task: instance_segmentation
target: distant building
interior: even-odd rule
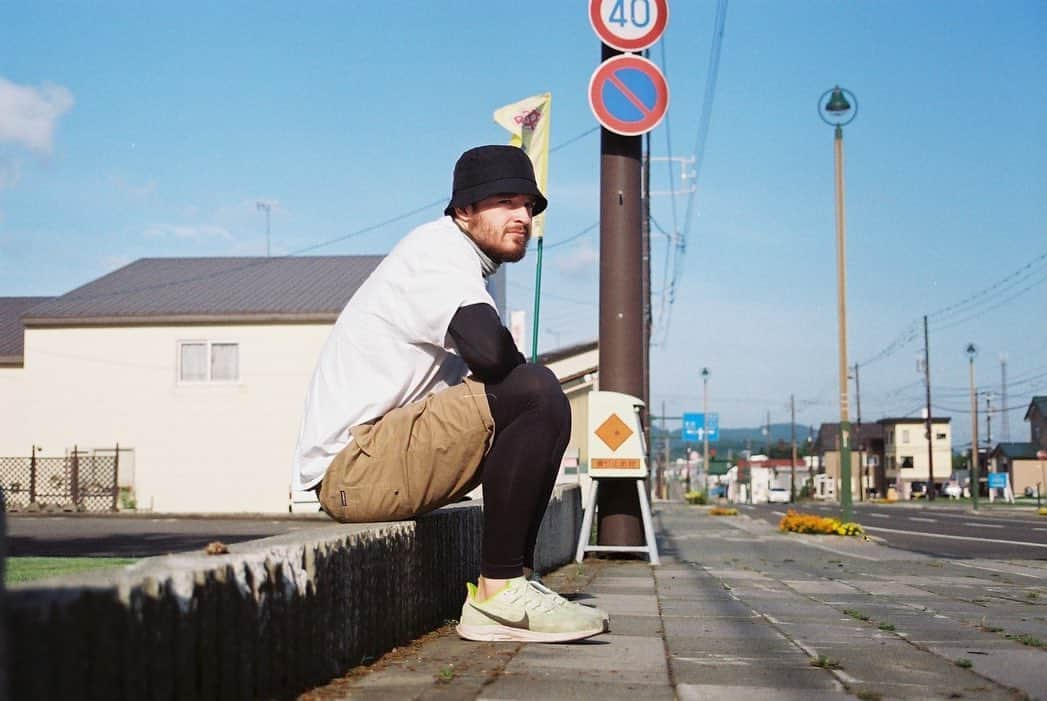
[[[3,345],[9,358],[18,338],[23,361],[0,367],[0,456],[28,456],[33,445],[41,447],[40,456],[69,456],[75,448],[87,455],[120,447],[120,486],[132,493],[139,508],[176,512],[287,512],[290,466],[307,385],[323,343],[345,303],[381,260],[378,255],[262,258],[176,258],[139,260],[59,297],[43,301],[20,313],[16,328],[5,323]]]
[[[1047,450],[1047,396],[1034,396],[1031,400],[1024,419],[1029,422],[1030,440],[1026,442],[1013,442],[999,443],[991,449],[989,456],[989,470],[995,472],[1006,472],[1009,476],[1009,481],[1015,494],[1035,493],[1038,487],[1042,493],[1047,493],[1047,460],[1042,460],[1037,457]]]
[[[886,496],[888,486],[884,468],[884,427],[878,423],[864,423],[860,426],[852,422],[851,427],[851,482],[852,498],[861,499],[860,485],[864,485],[866,496]],[[813,452],[818,458],[818,471],[831,481],[832,488],[825,493],[835,495],[841,478],[840,461],[840,438],[839,423],[822,423],[819,429],[813,447]]]
[[[884,473],[887,484],[894,487],[899,497],[905,499],[928,490],[933,466],[933,482],[939,487],[949,481],[952,471],[952,442],[950,417],[933,417],[931,424],[930,451],[926,427],[926,420],[922,418],[885,418],[876,422],[883,427],[884,461]]]

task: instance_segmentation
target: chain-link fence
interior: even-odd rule
[[[76,453],[63,457],[0,457],[0,486],[5,494],[7,511],[21,511],[35,506],[42,509],[52,507],[82,511],[115,511],[117,502],[118,451],[112,455],[100,455]]]

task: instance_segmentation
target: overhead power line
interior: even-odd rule
[[[1047,276],[1041,267],[1047,260],[1047,252],[1044,252],[1027,261],[1024,265],[988,286],[954,303],[938,309],[927,316],[934,324],[932,330],[936,332],[957,326],[980,316],[1028,292],[1047,281]],[[915,320],[908,325],[888,344],[878,352],[859,364],[864,366],[877,362],[893,355],[907,346],[919,337],[919,322]],[[959,319],[955,317],[967,314]]]
[[[700,176],[706,157],[706,145],[716,90],[719,66],[726,20],[728,0],[718,0],[706,76],[705,89],[698,125],[693,156],[696,160],[694,178],[696,187],[689,194],[683,221],[683,232],[672,249],[671,276],[665,287],[665,303],[660,310],[660,318],[657,325],[660,333],[660,343],[666,343],[671,324],[672,310],[675,299],[675,291],[680,282],[684,268],[683,263],[691,227]]]
[[[284,255],[268,257],[245,261],[243,264],[205,274],[197,275],[150,285],[144,285],[91,295],[75,295],[67,298],[79,301],[103,299],[184,285],[220,277],[274,262],[283,259],[298,256],[366,234],[417,215],[440,205],[445,205],[448,199],[445,195],[441,197],[374,224],[368,225],[339,236],[302,247]],[[572,137],[550,149],[550,152],[556,152],[598,131],[600,127],[594,127]],[[546,250],[560,243],[546,246]],[[576,236],[586,233],[587,229]]]

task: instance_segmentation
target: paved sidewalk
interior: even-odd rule
[[[341,699],[638,699],[843,699],[1000,699],[1047,698],[1047,576],[1047,561],[944,560],[893,549],[863,539],[778,533],[767,524],[745,517],[713,517],[703,508],[664,502],[655,506],[664,563],[655,569],[640,561],[588,559],[583,566],[568,565],[545,579],[562,593],[600,605],[611,614],[612,632],[580,643],[556,645],[476,643],[459,640],[450,625],[301,698],[310,701]]]

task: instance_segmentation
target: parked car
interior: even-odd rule
[[[943,493],[950,498],[959,498],[963,495],[963,490],[959,483],[954,481],[949,481],[944,487]]]
[[[768,501],[770,503],[790,503],[790,495],[789,490],[782,488],[771,488],[769,492]]]

